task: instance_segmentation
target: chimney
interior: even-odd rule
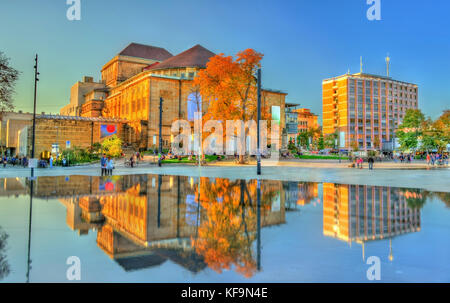
[[[82,82],[89,83],[93,83],[93,77],[88,76],[84,76],[82,80],[84,81]]]

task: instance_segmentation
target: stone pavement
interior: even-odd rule
[[[377,162],[374,170],[367,170],[367,162],[364,169],[347,168],[348,162],[339,164],[331,161],[313,162],[288,161],[284,160],[277,165],[264,163],[260,179],[291,181],[328,182],[334,183],[401,187],[426,189],[432,191],[439,191],[450,192],[450,169],[444,168],[419,169],[413,165],[403,164],[400,170],[395,163],[386,163],[384,168],[379,167]],[[199,168],[193,165],[165,164],[160,168],[154,164],[144,162],[134,168],[124,167],[122,163],[118,163],[113,173],[115,175],[140,174],[155,174],[212,177],[251,179],[257,178],[255,165],[237,165],[225,162],[218,162]],[[35,176],[84,175],[100,175],[100,169],[98,165],[88,165],[64,168],[60,167],[49,169],[35,169]],[[0,177],[30,177],[30,169],[24,168],[0,168]]]

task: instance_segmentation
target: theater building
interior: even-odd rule
[[[100,117],[127,120],[127,128],[125,132],[126,142],[130,144],[136,149],[149,149],[158,147],[159,127],[159,101],[163,97],[162,110],[162,135],[164,148],[170,148],[172,137],[171,128],[172,122],[179,119],[192,120],[196,105],[202,103],[202,112],[207,113],[207,104],[198,97],[198,93],[193,86],[193,80],[200,70],[206,68],[206,64],[215,54],[202,46],[197,45],[179,54],[174,56],[164,49],[157,47],[132,43],[105,64],[101,70],[102,78],[100,82],[96,83],[90,78],[86,78],[73,89],[70,104],[61,110],[61,114],[79,113],[81,117]],[[263,89],[263,100],[280,119],[280,134],[285,127],[285,120],[284,109],[286,93],[274,90]],[[279,137],[276,146],[282,146],[282,141]],[[87,91],[83,90],[88,86],[92,88]]]

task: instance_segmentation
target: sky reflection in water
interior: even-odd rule
[[[415,189],[302,182],[262,181],[259,202],[257,198],[258,184],[256,180],[245,181],[214,178],[195,178],[180,176],[130,175],[105,178],[88,176],[39,177],[34,183],[31,239],[29,237],[30,181],[24,178],[0,179],[0,282],[25,282],[28,271],[30,282],[66,281],[67,257],[76,256],[81,260],[82,282],[366,282],[367,259],[370,255],[380,257],[382,264],[381,282],[450,282],[450,242],[450,194]],[[31,267],[27,268],[29,238]]]

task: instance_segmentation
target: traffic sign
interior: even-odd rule
[[[28,167],[31,168],[37,168],[38,166],[38,159],[36,158],[32,158],[30,159],[29,159],[28,163]]]

